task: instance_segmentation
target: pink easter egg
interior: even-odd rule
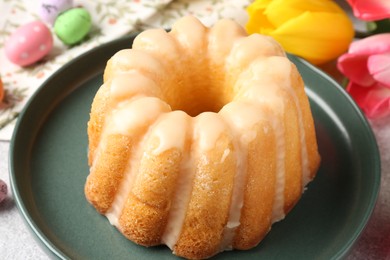
[[[59,14],[73,7],[73,0],[40,0],[39,3],[37,12],[42,20],[52,25],[53,25],[55,21]]]
[[[32,64],[38,61],[48,54],[51,50],[53,46],[53,38],[50,31],[47,26],[43,23],[39,21],[35,21],[24,25],[18,28],[9,38],[6,42],[4,47],[5,53],[9,60],[14,63],[20,66],[27,66]]]

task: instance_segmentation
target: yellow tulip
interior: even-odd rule
[[[258,33],[268,35],[272,37],[280,43],[286,51],[301,57],[316,65],[324,63],[334,59],[345,52],[353,39],[354,33],[353,24],[347,15],[337,4],[330,0],[257,0],[248,7],[249,20],[246,26],[248,33]]]

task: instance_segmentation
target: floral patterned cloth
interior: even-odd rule
[[[4,84],[5,96],[0,106],[0,140],[10,140],[15,125],[16,119],[30,97],[45,80],[62,66],[79,55],[103,43],[111,41],[131,32],[153,27],[160,27],[169,28],[175,20],[185,15],[191,14],[197,17],[206,25],[210,25],[220,18],[232,18],[243,25],[247,19],[245,9],[251,0],[177,0],[97,0],[74,0],[74,6],[83,6],[91,13],[93,26],[87,38],[81,44],[71,47],[65,46],[53,33],[54,43],[54,48],[43,60],[32,66],[21,68],[11,63],[5,56],[3,48],[8,36],[19,27],[31,21],[39,20],[36,10],[40,1],[20,0],[0,0],[0,76]]]

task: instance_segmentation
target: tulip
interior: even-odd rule
[[[348,91],[369,118],[373,118],[382,117],[390,114],[390,33],[385,34],[380,34],[365,38],[361,40],[352,43],[347,53],[339,57],[337,67],[350,81],[347,87]]]
[[[354,15],[358,18],[367,21],[372,21],[384,19],[390,17],[390,1],[388,0],[347,0],[348,4],[349,3],[353,10]]]
[[[248,33],[258,33],[268,35],[272,37],[280,43],[286,51],[304,58],[314,64],[321,64],[333,60],[346,51],[353,38],[354,34],[353,24],[347,15],[337,4],[330,0],[257,0],[248,7],[249,20],[246,26]]]
[[[347,90],[356,102],[366,115],[367,117],[372,119],[384,117],[390,115],[390,89],[379,84],[376,84],[368,88],[357,84],[353,82],[349,82],[348,87],[347,85]]]

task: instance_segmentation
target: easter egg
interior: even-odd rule
[[[41,0],[40,2],[39,0],[38,8],[37,12],[41,19],[41,20],[53,25],[57,17],[61,13],[73,7],[73,0]]]
[[[56,34],[62,41],[64,43],[68,45],[72,45],[78,43],[83,40],[85,36],[89,33],[92,24],[91,17],[89,13],[86,9],[82,8],[73,8],[61,14],[56,20],[54,26],[54,30]]]
[[[6,183],[0,179],[0,204],[7,196],[7,191],[8,191]]]
[[[51,50],[53,45],[53,38],[49,29],[43,22],[39,21],[35,21],[26,24],[20,27],[9,37],[5,43],[4,47],[5,53],[8,59],[12,62],[20,66],[27,66],[32,64],[38,61],[48,54]]]

